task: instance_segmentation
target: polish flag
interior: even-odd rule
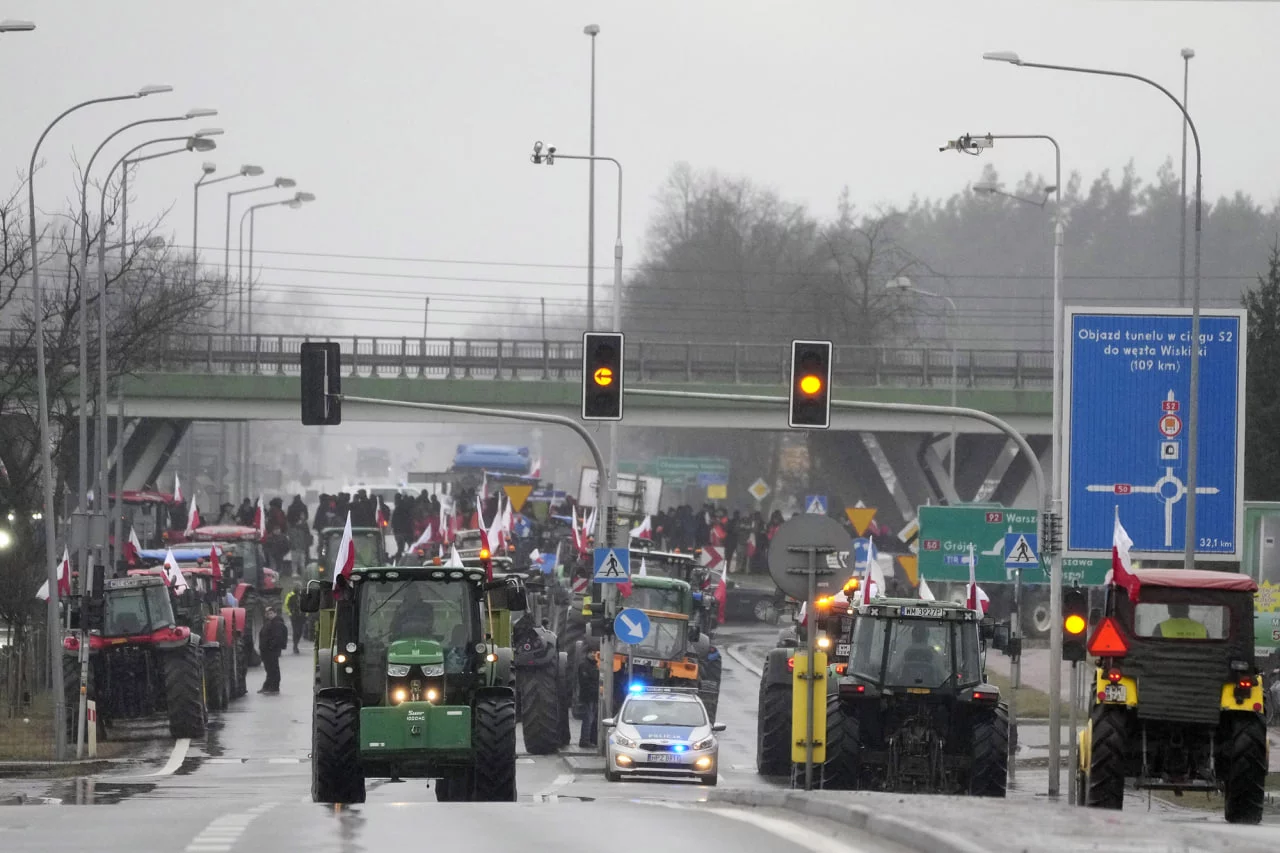
[[[630,596],[633,588],[632,581],[629,579],[618,584],[621,597],[626,598]],[[643,556],[641,562],[638,572],[632,577],[645,577],[647,574],[647,566]]]
[[[501,505],[496,512],[494,518],[487,531],[485,536],[486,544],[490,552],[491,556],[497,556],[505,550],[505,536],[502,525],[503,515]]]
[[[210,549],[210,565],[213,581],[218,584],[222,579],[222,571],[220,561],[220,547],[216,545]]]
[[[127,542],[123,545],[122,554],[127,564],[131,566],[139,565],[141,546],[132,525],[129,531],[129,536]]]
[[[188,585],[178,563],[170,548],[164,560],[164,578],[166,585],[173,587],[175,594],[180,595],[187,591]]]
[[[580,532],[577,508],[572,509],[572,520],[571,531],[574,547],[580,554],[585,553],[586,549],[585,544],[585,535]]]
[[[444,565],[445,568],[463,568],[464,565],[461,557],[455,546],[451,545],[450,550],[450,554],[448,560]]]
[[[441,542],[451,542],[453,530],[451,525],[452,521],[452,512],[446,509],[446,503],[442,499],[440,506],[438,517],[438,527]]]
[[[57,574],[57,594],[60,599],[69,597],[71,590],[71,567],[69,550],[64,547],[64,555],[58,567]],[[35,594],[38,599],[45,601],[49,600],[49,584],[47,579],[41,586]]]
[[[420,547],[424,548],[431,543],[434,537],[434,523],[428,522],[423,532],[414,543],[410,546],[409,551],[415,551]]]
[[[1132,571],[1132,563],[1130,551],[1134,543],[1119,520],[1118,506],[1116,506],[1113,537],[1112,568],[1105,578],[1105,582],[1125,589],[1131,600],[1136,603],[1139,597],[1140,583]]]
[[[196,497],[193,495],[190,501],[186,527],[185,531],[185,535],[189,536],[202,525],[198,511]]]
[[[587,518],[584,525],[584,532],[586,537],[591,537],[595,534],[597,518],[597,512],[595,507],[593,507],[590,514]]]
[[[513,531],[514,519],[510,500],[508,499],[504,504],[501,515],[502,521],[502,527],[505,532],[509,533]]]
[[[183,497],[178,474],[175,471],[174,478],[174,485],[173,498],[176,503],[180,503],[183,501]]]
[[[924,578],[921,578],[918,588],[918,595],[920,600],[929,601],[935,601],[936,599]]]
[[[333,588],[337,588],[340,579],[348,583],[355,563],[355,549],[352,531],[351,515],[349,510],[346,518],[344,530],[335,554],[335,567],[333,583]]]
[[[533,462],[529,476],[535,478],[541,478],[541,458],[539,457]]]
[[[265,510],[261,493],[256,502],[254,513],[253,525],[258,531],[260,538],[265,539],[266,534],[265,523]]]
[[[713,596],[718,603],[718,624],[724,624],[726,615],[727,585],[727,573],[728,565],[726,561],[723,565]]]
[[[976,611],[981,615],[985,615],[990,605],[990,599],[977,583],[976,578],[976,558],[974,548],[971,543],[969,551],[969,569],[970,577],[967,589],[966,608]]]
[[[630,531],[630,539],[637,539],[652,540],[651,517],[646,515],[642,523]]]

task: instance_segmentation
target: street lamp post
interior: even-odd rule
[[[1005,62],[1018,66],[1130,79],[1147,84],[1165,95],[1181,111],[1186,127],[1190,129],[1196,152],[1196,166],[1193,275],[1190,362],[1190,396],[1188,412],[1188,439],[1184,553],[1183,564],[1185,569],[1194,569],[1196,540],[1195,536],[1198,475],[1199,393],[1200,379],[1201,271],[1202,207],[1202,150],[1197,128],[1184,104],[1165,87],[1148,78],[1132,73],[1082,67],[1028,62],[1021,59],[1018,54],[1010,51],[984,53],[984,59]],[[1054,631],[1060,631],[1060,625],[1055,623]]]
[[[594,329],[594,242],[595,232],[594,227],[595,205],[595,162],[593,158],[589,163],[588,245],[587,290],[587,329]],[[590,38],[591,46],[590,79],[590,130],[588,155],[595,158],[596,94],[596,38],[601,28],[595,24],[585,26],[583,32]]]
[[[1065,234],[1061,198],[1061,150],[1056,138],[1043,134],[988,134],[977,137],[966,135],[948,143],[944,150],[954,149],[966,153],[976,153],[993,146],[996,139],[1049,141],[1055,151],[1055,178],[1053,186],[1045,188],[1045,199],[1039,202],[1004,193],[993,187],[975,186],[976,191],[1002,194],[1022,202],[1043,206],[1051,192],[1055,195],[1054,251],[1053,259],[1052,384],[1051,468],[1048,506],[1041,508],[1060,516],[1062,504],[1062,425],[1063,411],[1062,388],[1062,349],[1063,276],[1062,253]],[[1050,720],[1049,735],[1050,767],[1048,794],[1056,798],[1060,790],[1061,721],[1062,563],[1060,553],[1050,553]],[[1021,637],[1021,570],[1016,576],[1011,631],[1014,637]],[[1015,660],[1011,667],[1011,681],[1014,692],[1020,687],[1020,661]]]
[[[551,165],[558,159],[583,160],[593,163],[598,160],[614,163],[618,173],[617,206],[612,317],[612,331],[621,333],[622,271],[623,247],[622,236],[623,168],[616,158],[593,155],[569,155],[557,153],[555,147],[548,147],[544,155],[542,142],[535,142],[531,159],[533,163]],[[619,453],[618,423],[614,421],[609,424],[609,464],[607,494],[603,485],[604,477],[597,476],[597,499],[598,515],[603,512],[606,544],[611,547],[625,546],[630,542],[622,541],[616,521],[617,480]],[[601,698],[601,709],[597,716],[597,735],[599,749],[604,750],[606,733],[600,721],[608,717],[612,711],[613,689],[613,669],[604,665],[601,669],[603,694]],[[606,585],[602,597],[606,618],[610,617],[616,594],[611,585]],[[607,635],[601,642],[601,660],[613,660],[613,639]]]
[[[105,303],[106,297],[105,246],[106,223],[105,212],[106,196],[112,177],[117,169],[132,162],[140,162],[192,150],[205,151],[214,149],[215,144],[212,140],[195,137],[170,137],[150,140],[134,146],[115,162],[104,179],[100,195],[100,208],[98,242],[98,282],[97,293],[100,329],[99,391],[96,409],[100,451],[97,487],[105,500],[107,485],[107,467],[105,433],[107,400],[106,317]],[[86,729],[89,636],[87,620],[82,620],[79,653],[80,672],[79,713],[77,728],[77,758],[83,757]],[[184,142],[186,146],[129,161],[129,156],[144,147],[165,142]],[[81,563],[82,593],[87,600],[91,591],[90,572],[87,564]],[[122,241],[127,242],[127,234],[122,233]],[[82,543],[81,555],[87,550]],[[104,543],[102,553],[108,551]],[[87,377],[82,376],[82,385]]]
[[[1179,286],[1179,307],[1185,307],[1186,295],[1186,219],[1187,201],[1186,182],[1187,160],[1187,120],[1182,121],[1181,147],[1180,218]],[[1192,48],[1182,48],[1181,53],[1184,63],[1183,107],[1189,104],[1189,62],[1196,55]]]
[[[314,194],[306,192],[297,192],[292,198],[256,204],[249,207],[242,215],[240,226],[240,241],[243,246],[244,219],[248,216],[249,224],[249,248],[247,277],[243,268],[238,275],[239,287],[247,304],[246,327],[245,331],[248,338],[253,340],[253,291],[252,268],[256,213],[258,209],[282,205],[294,209],[301,207],[303,203],[316,200]],[[251,439],[251,425],[246,421],[241,424],[240,461],[239,465],[243,484],[248,485],[250,467],[248,449]],[[246,276],[248,280],[247,290],[245,284]]]
[[[55,508],[53,502],[53,478],[44,339],[44,306],[39,278],[39,250],[36,227],[34,177],[40,147],[47,136],[60,121],[73,112],[91,105],[134,99],[171,91],[170,86],[146,86],[133,93],[86,100],[63,111],[43,130],[33,149],[28,170],[28,218],[36,357],[40,456],[42,471],[43,502],[42,513],[45,531],[46,559],[50,592],[47,604],[48,661],[52,685],[59,683],[61,671],[61,645],[56,636],[58,623],[58,605]],[[66,757],[65,699],[61,691],[54,690],[54,718],[55,754],[58,761]],[[35,28],[25,22],[7,21],[17,31],[27,31]]]
[[[226,341],[231,329],[229,307],[230,286],[229,281],[229,270],[232,199],[236,196],[278,188],[293,188],[297,182],[287,177],[278,177],[272,183],[237,191],[227,191],[225,215],[223,293],[223,340]],[[243,424],[237,424],[237,439],[236,458],[239,459],[243,456],[244,438]],[[242,331],[240,325],[243,312],[243,291],[238,292],[237,311],[237,347],[239,340],[238,336]],[[224,477],[227,470],[226,462],[228,455],[227,443],[224,439],[221,449],[222,467],[219,477]],[[237,492],[243,492],[243,471],[237,464],[237,473],[234,487]],[[262,170],[257,167],[243,167],[257,169],[255,172],[242,172],[247,175],[260,175]]]

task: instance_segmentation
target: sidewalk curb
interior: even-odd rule
[[[758,808],[776,808],[803,815],[831,820],[923,853],[988,853],[987,848],[969,841],[956,838],[901,818],[877,813],[870,808],[836,801],[807,797],[802,792],[717,789],[709,792],[707,801]]]
[[[736,650],[741,647],[725,647],[724,652],[737,663],[757,677],[762,677],[763,669],[747,660]]]

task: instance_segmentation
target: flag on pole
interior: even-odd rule
[[[419,547],[424,547],[429,545],[434,537],[434,524],[429,521],[426,525],[422,533],[412,545],[407,549],[411,552],[415,552]]]
[[[175,503],[179,503],[183,502],[183,496],[178,475],[175,471],[174,478],[174,489],[173,496]]]
[[[630,538],[635,539],[652,540],[651,516],[646,515],[642,523],[630,531]]]
[[[541,469],[542,461],[539,456],[532,464],[529,476],[535,478],[541,478]]]
[[[350,510],[346,518],[344,529],[335,554],[333,588],[337,588],[340,579],[349,583],[355,560],[355,549],[352,530]]]
[[[210,551],[210,565],[212,577],[215,584],[222,580],[222,573],[219,554],[220,546],[214,545]]]
[[[132,566],[137,565],[140,561],[140,556],[141,546],[134,529],[131,525],[128,538],[122,549],[123,556],[127,564]]]
[[[452,545],[450,547],[450,552],[448,560],[444,565],[445,568],[463,568],[464,565],[456,546]]]
[[[57,571],[57,593],[59,598],[65,598],[70,596],[71,584],[71,567],[69,549],[64,548],[64,554]],[[47,579],[37,591],[36,598],[46,601],[50,598],[49,584]]]
[[[167,549],[164,564],[164,578],[166,585],[173,587],[175,595],[182,595],[188,589],[188,585],[177,561],[171,549]]]
[[[918,588],[918,594],[920,599],[926,601],[935,601],[936,599],[924,578],[921,578]]]
[[[967,587],[966,608],[976,611],[981,615],[985,615],[990,605],[990,600],[987,594],[981,589],[976,580],[976,558],[974,546],[970,543],[969,554],[969,569],[970,579]]]
[[[198,510],[196,497],[193,495],[190,501],[187,519],[186,528],[183,534],[190,536],[197,529],[201,526],[201,522]]]
[[[1131,601],[1137,603],[1139,596],[1140,584],[1137,578],[1132,572],[1132,562],[1130,552],[1134,543],[1120,521],[1117,505],[1115,512],[1113,539],[1112,566],[1106,577],[1106,583],[1125,589]]]
[[[255,507],[253,525],[258,531],[260,538],[265,539],[266,532],[265,519],[265,512],[262,495],[260,493]]]

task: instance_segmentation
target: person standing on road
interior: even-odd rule
[[[262,694],[275,695],[280,693],[280,656],[288,644],[287,629],[279,613],[272,607],[266,607],[265,612],[265,622],[259,634],[259,651],[266,677],[262,687],[258,692]]]
[[[301,596],[301,588],[300,584],[295,584],[285,598],[283,606],[285,613],[289,619],[292,638],[293,654],[300,654],[299,645],[305,620],[305,615],[300,608]]]

